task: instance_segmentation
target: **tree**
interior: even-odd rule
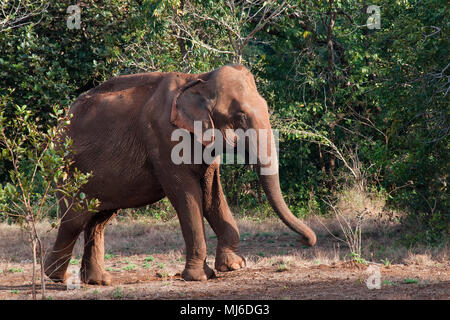
[[[0,216],[12,218],[20,224],[23,230],[28,236],[33,259],[32,286],[33,299],[36,299],[36,267],[39,260],[40,267],[40,276],[42,291],[42,298],[45,299],[44,261],[45,249],[41,239],[41,234],[36,227],[37,222],[43,219],[51,219],[51,212],[56,210],[57,200],[64,201],[68,209],[82,210],[84,206],[93,212],[99,203],[96,199],[87,200],[84,194],[80,192],[81,188],[88,180],[90,174],[82,173],[72,167],[71,152],[72,141],[68,137],[62,139],[66,126],[70,120],[68,114],[64,114],[64,110],[54,107],[52,116],[57,122],[57,126],[49,126],[44,130],[27,106],[16,106],[15,117],[7,119],[3,110],[0,114],[0,141],[1,153],[0,160],[7,160],[11,162],[13,168],[9,171],[10,177],[10,182],[0,185]],[[56,228],[66,212],[58,212],[51,225],[52,228]]]
[[[39,23],[43,16],[47,11],[48,5],[45,0],[5,0],[0,5],[0,32],[7,30],[9,30],[31,24]],[[36,22],[32,20],[36,17],[38,17],[38,21]]]

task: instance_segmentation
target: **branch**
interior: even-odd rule
[[[48,1],[40,0],[35,1],[27,0],[19,0],[18,3],[10,1],[6,1],[1,4],[0,21],[0,32],[17,28],[30,24],[34,25],[39,23],[43,17],[43,13],[47,12],[47,9],[49,5]],[[30,21],[32,17],[36,16],[40,16],[39,21],[35,22]],[[38,6],[35,8],[33,7]]]

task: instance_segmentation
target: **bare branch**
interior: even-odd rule
[[[0,32],[17,28],[30,24],[34,25],[40,22],[43,18],[43,14],[47,12],[47,9],[49,5],[49,2],[42,0],[33,1],[33,0],[8,0],[0,3]],[[37,16],[41,16],[37,22],[33,22],[32,18]]]

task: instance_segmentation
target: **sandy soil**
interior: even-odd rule
[[[299,242],[297,236],[276,220],[258,221],[240,220],[238,224],[241,232],[241,252],[247,260],[247,268],[227,273],[216,272],[217,278],[204,282],[185,282],[179,277],[184,265],[183,242],[177,221],[162,222],[140,221],[115,221],[108,228],[106,236],[106,267],[113,277],[113,286],[105,287],[82,284],[79,289],[68,290],[66,285],[47,282],[46,286],[48,299],[245,299],[275,299],[279,300],[322,299],[450,299],[450,266],[447,247],[434,250],[427,248],[406,249],[395,244],[394,239],[386,240],[390,233],[385,233],[382,240],[379,236],[363,239],[369,251],[365,254],[372,256],[371,263],[366,264],[349,261],[348,249],[336,242],[334,238],[316,226],[319,237],[318,245],[313,248],[304,248]],[[24,236],[16,226],[0,225],[0,299],[31,299],[31,260]],[[208,240],[208,264],[213,267],[216,238],[209,228],[206,233]],[[78,241],[70,267],[75,272],[79,267],[82,250],[82,242]],[[380,289],[369,289],[366,282],[372,278],[372,284],[376,284],[376,270],[380,271]],[[44,239],[48,247],[54,239],[54,231]],[[368,272],[369,265],[376,269]],[[44,230],[48,225],[39,226]]]

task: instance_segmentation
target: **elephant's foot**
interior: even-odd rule
[[[80,271],[81,277],[81,281],[84,283],[94,285],[101,285],[106,286],[111,285],[112,281],[112,278],[110,274],[104,270],[91,270],[82,268]]]
[[[187,281],[205,281],[209,279],[215,278],[216,276],[213,270],[205,263],[203,267],[197,267],[199,268],[191,267],[186,267],[182,273],[182,278]]]
[[[246,264],[245,259],[241,256],[231,251],[219,251],[216,255],[215,265],[215,269],[219,271],[225,272],[226,271],[232,271],[243,268],[247,265]]]
[[[46,271],[45,273],[53,282],[58,283],[66,283],[66,282],[70,275],[66,272],[63,274],[62,274],[58,272],[52,272],[54,273],[48,272]]]
[[[66,272],[67,268],[67,264],[59,264],[49,259],[45,261],[44,269],[45,273],[53,282],[60,283],[65,283],[67,279],[68,279],[70,275]]]

